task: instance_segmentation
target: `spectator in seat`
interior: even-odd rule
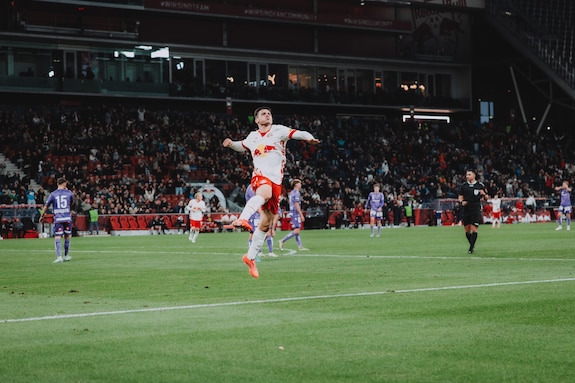
[[[186,225],[184,217],[180,215],[180,216],[177,217],[175,225],[179,234],[181,234],[185,233],[186,229]]]
[[[153,235],[155,231],[156,231],[158,235],[162,234],[166,234],[165,231],[166,226],[165,222],[161,216],[157,215],[150,221],[150,226],[151,234]]]
[[[221,223],[224,225],[228,225],[232,223],[232,221],[229,214],[228,210],[226,209],[225,213],[222,215],[221,219]]]
[[[12,225],[13,232],[15,238],[24,238],[25,232],[24,224],[19,217],[15,217],[13,220]]]
[[[517,200],[517,201],[515,205],[515,209],[516,207],[517,212],[523,212],[524,210],[524,205],[522,200],[521,199]]]
[[[525,205],[526,209],[532,214],[536,211],[536,200],[534,195],[533,192],[529,192],[528,197],[526,200]]]
[[[1,223],[1,234],[2,238],[9,238],[9,234],[12,229],[12,222],[9,220],[8,219],[4,218]]]

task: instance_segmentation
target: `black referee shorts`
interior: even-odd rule
[[[462,220],[464,225],[471,225],[478,226],[483,223],[483,216],[481,210],[474,210],[470,212],[464,212],[463,216],[463,220]]]

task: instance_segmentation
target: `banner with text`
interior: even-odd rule
[[[145,0],[144,4],[145,8],[199,14],[215,15],[235,17],[256,18],[263,18],[281,20],[292,22],[347,26],[351,27],[395,31],[404,32],[413,30],[411,21],[373,19],[342,15],[332,14],[320,14],[288,10],[268,9],[249,7],[245,7],[221,4],[210,4],[171,0]]]

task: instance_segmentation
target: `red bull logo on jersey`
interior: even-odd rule
[[[256,147],[253,154],[254,156],[261,157],[267,155],[267,153],[271,152],[277,149],[272,145],[265,145],[261,144]]]

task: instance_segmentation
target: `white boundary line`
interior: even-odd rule
[[[212,308],[254,304],[262,304],[288,302],[322,299],[329,299],[350,297],[371,296],[381,295],[393,293],[411,293],[435,291],[484,288],[506,286],[548,283],[570,282],[575,281],[575,278],[561,278],[555,279],[526,281],[489,283],[485,284],[452,286],[423,288],[415,289],[393,290],[374,292],[367,292],[340,294],[309,296],[293,297],[258,300],[241,301],[190,305],[137,309],[87,313],[55,315],[51,316],[34,317],[14,319],[0,319],[0,323],[15,323],[61,319],[81,318],[97,316],[106,316],[138,313],[196,309],[203,308]]]
[[[431,260],[435,259],[446,260],[473,260],[518,261],[566,261],[571,262],[575,261],[575,258],[538,258],[516,257],[490,257],[468,256],[415,256],[393,255],[369,255],[347,254],[325,254],[299,253],[295,251],[291,254],[284,254],[293,257],[328,257],[338,258],[375,259],[412,259],[417,260],[422,259]]]
[[[366,259],[411,259],[416,260],[421,259],[432,260],[436,259],[445,260],[472,260],[517,261],[552,261],[575,262],[575,258],[539,258],[517,257],[491,257],[469,256],[415,256],[393,255],[378,255],[356,254],[316,254],[308,252],[303,253],[292,249],[286,249],[282,252],[276,252],[280,257],[308,257],[343,258]],[[84,253],[97,254],[116,254],[117,250],[76,250],[75,248],[74,253],[80,254]],[[217,252],[209,251],[208,248],[204,248],[199,251],[196,250],[195,254],[224,255],[231,255],[227,252]],[[165,254],[180,254],[189,255],[191,251],[187,250],[171,250]],[[143,250],[122,250],[123,253],[136,254],[141,254]],[[54,250],[39,250],[42,252],[53,254]],[[20,251],[9,249],[5,251],[20,252]],[[241,249],[236,255],[240,255]],[[162,253],[154,252],[157,254],[164,254]]]

